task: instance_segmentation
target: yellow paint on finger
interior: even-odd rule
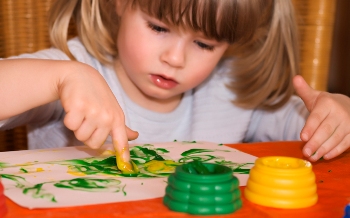
[[[36,168],[36,172],[43,172],[45,170],[42,168]]]
[[[134,162],[130,161],[131,162],[125,162],[122,157],[123,157],[124,151],[125,153],[125,148],[123,148],[121,153],[119,155],[118,151],[115,152],[116,158],[116,162],[118,169],[122,171],[123,174],[138,174],[139,172],[139,170],[137,166]],[[114,142],[113,144],[116,145],[119,143],[115,141]]]
[[[118,158],[117,156],[117,165],[118,169],[122,171],[123,174],[138,174],[139,172],[139,170],[137,166],[134,162],[130,161],[130,163],[128,162],[123,161],[122,158]]]
[[[106,150],[101,154],[104,156],[115,155],[115,152],[111,150]]]

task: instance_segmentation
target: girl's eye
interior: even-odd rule
[[[212,51],[214,50],[214,46],[208,45],[199,41],[194,41],[199,47],[205,50]]]
[[[168,30],[162,27],[155,25],[151,23],[148,23],[149,28],[154,31],[158,33],[161,33],[168,32]]]

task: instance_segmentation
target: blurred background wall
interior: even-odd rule
[[[337,0],[336,13],[334,30],[332,50],[330,64],[329,75],[328,90],[329,92],[347,94],[345,95],[350,96],[350,0]],[[334,1],[330,0],[328,1]]]

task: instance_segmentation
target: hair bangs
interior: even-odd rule
[[[161,0],[133,0],[132,5],[134,6],[139,6],[141,10],[153,17],[157,18],[163,22],[183,28],[189,28],[197,32],[202,32],[206,37],[220,41],[225,41],[231,44],[246,38],[251,38],[255,29],[251,27],[258,22],[251,19],[244,19],[250,16],[245,13],[243,17],[238,7],[240,7],[240,0]],[[245,24],[241,24],[243,20]]]

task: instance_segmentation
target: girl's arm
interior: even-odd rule
[[[77,64],[69,61],[42,60],[30,59],[7,59],[0,61],[0,101],[3,105],[0,109],[0,120],[8,118],[33,108],[53,101],[59,99],[58,86],[60,83],[60,79],[65,77]]]
[[[328,93],[314,90],[308,86],[304,79],[300,76],[296,76],[293,81],[295,89],[299,96],[301,97],[310,113],[305,125],[300,134],[300,138],[304,141],[307,142],[303,149],[303,153],[312,161],[316,161],[322,157],[327,160],[338,156],[350,147],[350,98],[344,95]]]
[[[104,142],[109,134],[112,136],[114,146],[117,152],[125,161],[129,162],[128,141],[137,138],[138,133],[128,129],[125,125],[124,114],[117,101],[104,79],[96,70],[88,65],[74,61],[47,60],[33,59],[8,59],[0,61],[0,101],[2,105],[0,108],[0,120],[2,120],[47,103],[60,99],[63,107],[66,113],[64,120],[66,127],[74,132],[76,138],[92,148],[99,148]]]

